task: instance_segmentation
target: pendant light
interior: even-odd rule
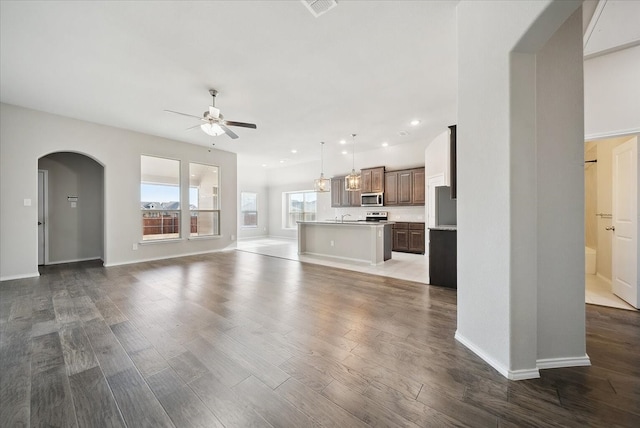
[[[323,148],[325,143],[321,141],[321,171],[320,178],[314,180],[314,188],[315,192],[330,192],[330,180],[325,178],[323,172]]]
[[[352,134],[353,145],[352,166],[352,170],[351,174],[347,175],[345,178],[345,191],[360,191],[360,174],[356,174],[355,167],[355,140],[356,134]]]

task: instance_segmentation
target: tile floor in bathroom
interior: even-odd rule
[[[367,263],[361,263],[325,257],[302,255],[297,255],[297,240],[293,239],[271,238],[257,238],[237,241],[237,250],[294,260],[318,264],[406,280],[428,284],[428,256],[416,254],[393,252],[392,259],[374,267]],[[612,293],[610,284],[596,275],[586,275],[585,303],[629,310],[637,310]]]
[[[586,284],[585,291],[585,299],[586,303],[629,310],[636,310],[636,309],[612,293],[610,283],[601,278],[596,275],[586,274],[585,279]]]

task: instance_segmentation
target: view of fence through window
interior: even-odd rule
[[[258,214],[257,209],[257,193],[249,192],[241,192],[241,227],[257,227],[257,218]]]
[[[297,192],[287,193],[287,205],[286,228],[297,228],[297,221],[316,221],[317,199],[316,192],[309,192]]]
[[[176,160],[142,155],[141,160],[141,189],[140,196],[142,215],[142,234],[143,240],[152,240],[176,238],[180,237],[180,161]]]
[[[219,168],[215,166],[196,163],[190,163],[189,168],[190,184],[189,205],[191,222],[190,227],[190,236],[216,236],[220,235],[220,211],[219,188]]]

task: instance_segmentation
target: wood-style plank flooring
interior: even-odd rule
[[[480,427],[640,427],[640,313],[586,305],[588,350],[593,366],[542,371],[541,379],[510,382],[453,339],[456,326],[456,290],[238,251],[227,252],[106,268],[95,262],[42,268],[40,278],[0,282],[0,426],[168,427],[365,427],[442,427],[457,426]]]

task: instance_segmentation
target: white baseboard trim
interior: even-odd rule
[[[298,238],[297,236],[293,237],[289,236],[269,235],[268,234],[268,238],[274,239],[291,240],[297,240]]]
[[[36,273],[31,273],[15,275],[12,275],[0,277],[0,281],[7,281],[21,279],[38,277],[40,276],[39,272],[34,272]]]
[[[236,246],[220,249],[208,250],[204,251],[187,253],[167,256],[163,256],[150,258],[141,259],[111,263],[104,262],[104,267],[109,267],[127,265],[146,262],[164,260],[205,254],[220,252],[231,251],[236,251]]]
[[[538,359],[536,363],[538,369],[542,369],[563,368],[568,367],[587,366],[591,365],[590,359],[586,353],[583,357],[566,357],[556,358],[542,359]]]
[[[506,367],[487,355],[479,348],[474,344],[463,336],[456,330],[455,339],[465,346],[481,358],[506,378],[512,380],[520,380],[531,379],[540,377],[538,367],[529,369],[511,370]]]
[[[324,258],[329,259],[334,259],[347,262],[352,262],[363,263],[371,265],[377,265],[369,260],[352,258],[340,256],[330,255],[322,253],[306,252],[301,253],[297,253],[301,256],[312,256]]]
[[[98,260],[102,260],[102,256],[96,256],[94,257],[82,258],[78,259],[74,259],[58,261],[47,261],[46,266],[54,265],[72,263],[74,263],[86,261]]]

